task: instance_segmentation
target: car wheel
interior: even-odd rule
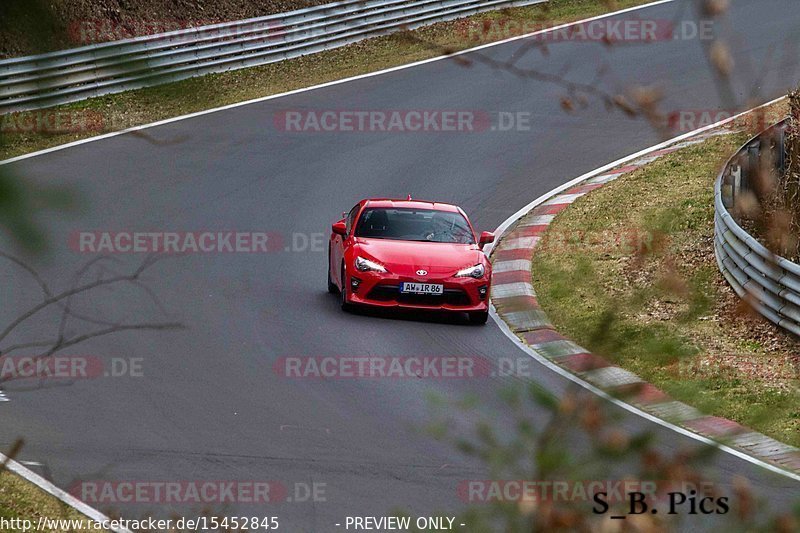
[[[469,313],[469,320],[471,324],[481,325],[486,324],[489,316],[489,311],[483,312],[473,312]]]
[[[342,310],[347,311],[351,310],[351,305],[347,301],[346,276],[345,267],[342,263],[342,281],[340,293],[341,297],[341,306]]]
[[[327,278],[328,292],[332,294],[339,292],[338,288],[331,278],[331,270],[330,266],[331,250],[329,244],[328,251],[328,259]]]

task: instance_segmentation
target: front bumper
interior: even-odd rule
[[[489,311],[490,279],[489,274],[480,279],[447,277],[440,280],[432,277],[420,278],[411,276],[400,276],[389,273],[365,272],[349,272],[346,276],[348,303],[387,308],[401,308],[466,312]],[[399,293],[400,282],[412,282],[440,284],[444,286],[444,295],[420,295]]]

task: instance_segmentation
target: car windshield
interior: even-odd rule
[[[394,208],[366,208],[360,217],[355,232],[356,237],[426,242],[469,244],[475,244],[474,236],[466,219],[460,213],[428,209]]]

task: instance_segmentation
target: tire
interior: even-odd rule
[[[327,282],[328,292],[332,294],[336,294],[340,291],[333,281],[331,277],[331,270],[330,266],[331,250],[329,244],[328,251],[328,259],[327,278]]]
[[[346,276],[345,267],[342,263],[342,284],[340,294],[340,302],[342,311],[348,311],[352,309],[352,305],[347,302],[347,295]]]
[[[487,322],[489,315],[489,311],[483,312],[473,312],[469,313],[469,320],[471,324],[479,325],[483,325]]]

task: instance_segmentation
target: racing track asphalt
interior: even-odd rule
[[[460,480],[486,478],[484,467],[414,429],[430,419],[429,390],[454,399],[473,394],[481,399],[482,411],[502,427],[509,424],[501,405],[492,399],[509,378],[445,380],[288,380],[273,374],[272,365],[278,356],[369,355],[456,355],[527,359],[494,324],[476,328],[457,321],[342,314],[335,297],[325,293],[325,250],[260,254],[199,254],[165,259],[145,279],[171,315],[189,326],[185,331],[121,333],[89,342],[71,353],[143,358],[144,378],[88,380],[26,392],[13,383],[5,387],[12,401],[0,404],[0,446],[8,446],[18,435],[27,439],[21,460],[42,462],[58,486],[67,487],[77,479],[142,480],[270,480],[326,483],[327,501],[239,511],[275,512],[288,530],[333,531],[346,515],[382,514],[401,507],[414,514],[462,509],[455,490]],[[468,54],[472,66],[448,59],[154,127],[145,136],[127,134],[12,163],[12,171],[36,183],[73,186],[83,197],[86,207],[78,214],[41,217],[52,238],[50,254],[36,263],[48,280],[62,288],[88,256],[68,250],[69,233],[82,230],[232,230],[327,235],[331,222],[363,196],[413,196],[461,204],[479,230],[491,230],[532,199],[579,174],[663,140],[646,122],[607,110],[596,100],[571,115],[560,110],[561,88],[492,67]],[[698,40],[606,46],[597,42],[561,42],[523,55],[517,64],[617,92],[638,83],[662,88],[665,110],[725,108]],[[754,94],[759,103],[781,95],[797,80],[800,13],[792,0],[733,1],[725,32],[737,65],[733,86],[740,107]],[[464,133],[285,133],[273,127],[274,113],[299,109],[368,109],[524,111],[532,113],[531,131]],[[800,495],[797,484],[729,455],[718,455],[708,473],[727,481],[734,472],[747,476],[761,494],[779,506]],[[147,297],[122,290],[98,293],[83,305],[101,315],[131,320],[162,317]],[[36,286],[18,270],[2,266],[0,322],[5,323],[37,299]],[[625,14],[622,18],[680,19],[694,17],[690,2],[680,0]],[[654,431],[663,450],[694,445],[692,440],[622,412],[626,428]],[[522,40],[480,50],[479,55],[504,62],[519,50]],[[566,380],[541,367],[534,379],[558,395],[568,386]],[[56,331],[56,317],[48,315],[30,321],[25,332]],[[167,505],[131,505],[123,508],[128,517],[170,510]],[[455,414],[459,427],[470,427],[471,415]],[[122,265],[134,265],[141,257],[119,256]],[[577,452],[583,445],[578,437],[566,444]],[[187,506],[173,508],[188,516]]]

